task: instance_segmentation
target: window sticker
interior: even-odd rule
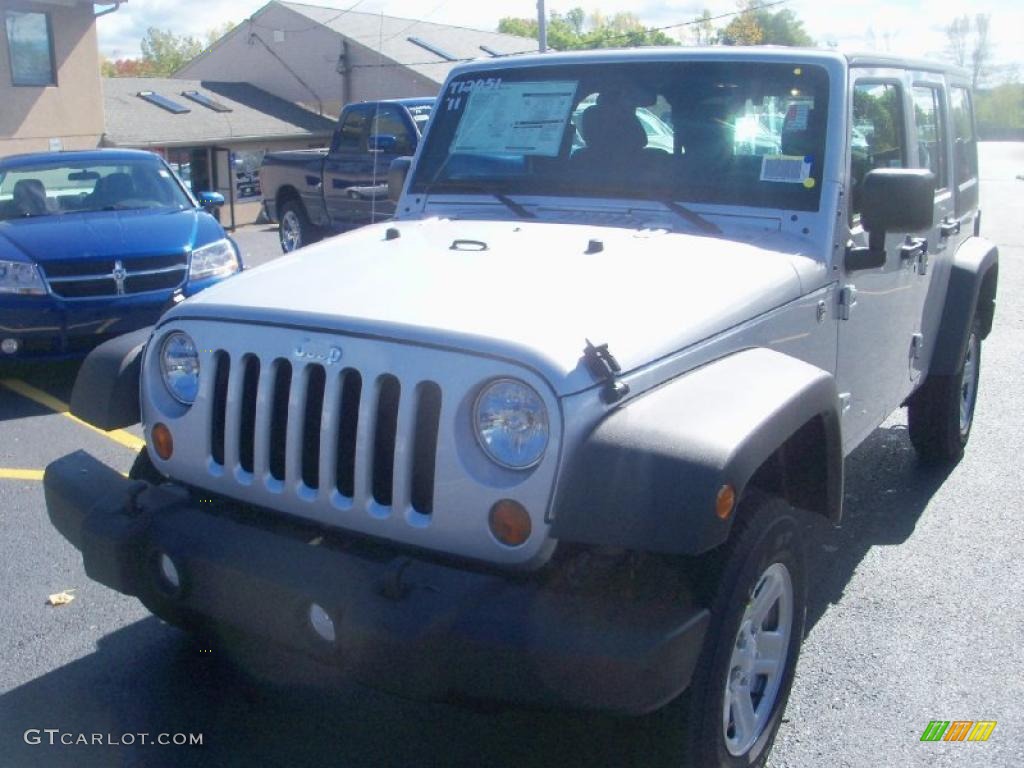
[[[788,105],[784,122],[783,131],[787,132],[807,130],[809,114],[811,106],[808,102],[793,102]]]
[[[487,154],[504,153],[553,157],[558,155],[577,87],[576,81],[502,83],[490,88],[475,88],[470,91],[451,149],[451,153]]]
[[[813,156],[775,155],[765,155],[762,159],[762,164],[760,176],[761,181],[784,183],[792,183],[801,184],[809,188],[814,187],[814,180],[810,177],[813,160]]]

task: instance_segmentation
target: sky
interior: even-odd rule
[[[1003,68],[1016,66],[1024,78],[1024,4],[1019,0],[978,0],[969,7],[960,0],[796,0],[790,0],[772,10],[790,9],[803,21],[807,30],[819,44],[832,44],[847,50],[878,50],[916,57],[940,58],[945,46],[944,28],[955,16],[967,13],[990,13],[994,61]],[[260,9],[265,3],[261,0],[129,0],[116,12],[103,17],[98,22],[101,53],[110,59],[139,57],[139,42],[150,26],[205,39],[207,30],[229,21],[238,23]],[[495,4],[470,0],[306,0],[309,4],[357,10],[487,30],[496,30],[499,19],[505,16],[536,17],[536,0],[501,0]],[[706,8],[714,15],[736,11],[736,0],[546,0],[547,9],[563,12],[579,6],[589,14],[597,10],[606,16],[625,10],[636,15],[646,27],[659,27],[691,20]],[[667,32],[687,42],[689,32],[685,27]]]

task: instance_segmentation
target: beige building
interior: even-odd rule
[[[344,104],[356,101],[436,95],[450,70],[461,61],[537,51],[537,41],[500,33],[300,3],[272,0],[176,73],[180,78],[243,82],[249,82],[263,90],[327,116],[336,117]]]
[[[115,3],[95,3],[76,0],[0,0],[0,156],[24,152],[98,147],[104,130],[104,121],[95,20],[97,14],[116,9]]]

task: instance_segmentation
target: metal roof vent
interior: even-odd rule
[[[425,41],[420,38],[419,37],[407,37],[407,41],[449,61],[457,61],[457,58],[444,50]]]
[[[138,97],[167,111],[173,114],[181,114],[191,112],[189,108],[180,104],[152,91],[139,91],[137,94]]]

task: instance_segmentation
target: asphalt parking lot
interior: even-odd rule
[[[149,615],[140,604],[86,579],[78,553],[58,535],[47,520],[40,478],[46,463],[79,447],[126,473],[140,442],[137,428],[105,436],[65,414],[76,366],[64,363],[0,374],[0,755],[0,766],[268,766],[654,766],[665,756],[658,740],[659,716],[632,721],[594,715],[508,709],[490,713],[412,702],[350,684],[328,695],[257,682]],[[1017,766],[1024,741],[1024,685],[1019,650],[1024,631],[1020,592],[1024,579],[1024,540],[1020,500],[1024,495],[1024,309],[1016,298],[1024,294],[1024,180],[1024,144],[986,144],[982,153],[984,230],[1001,248],[999,301],[993,333],[984,346],[980,395],[972,440],[965,459],[949,472],[926,471],[918,465],[905,432],[905,414],[897,411],[848,461],[846,517],[838,530],[808,520],[811,585],[807,636],[786,718],[769,764],[775,768],[833,766]],[[25,743],[27,729],[54,729],[73,734],[202,734],[203,746],[125,744],[54,746]],[[986,743],[921,743],[920,735],[935,720],[996,720],[998,725]],[[276,256],[279,250],[274,229],[253,225],[235,233],[251,267]],[[69,590],[75,600],[60,609],[46,605],[47,595]]]

